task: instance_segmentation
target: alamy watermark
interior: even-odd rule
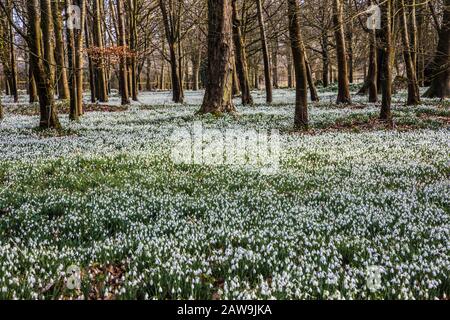
[[[244,167],[257,170],[265,174],[271,174],[278,170],[280,162],[280,156],[281,140],[278,130],[259,130],[227,129],[223,130],[204,128],[202,122],[195,122],[191,128],[185,127],[174,130],[171,139],[173,146],[171,154],[172,161],[177,164],[192,164],[214,166],[233,166]]]
[[[366,285],[368,289],[372,292],[374,292],[378,291],[382,289],[382,276],[383,268],[379,266],[368,266],[366,270]]]
[[[68,29],[75,30],[81,30],[82,25],[81,18],[81,8],[77,5],[68,5],[67,9],[66,10],[67,16],[67,20],[66,25]]]
[[[367,18],[366,26],[368,30],[377,30],[381,29],[381,10],[379,6],[377,5],[371,5],[365,12],[371,15]]]

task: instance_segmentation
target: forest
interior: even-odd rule
[[[450,199],[450,136],[450,0],[0,0],[0,299],[178,300],[183,299],[219,300],[400,299],[447,299],[450,294]]]

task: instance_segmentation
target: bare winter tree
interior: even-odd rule
[[[215,113],[234,112],[235,109],[232,98],[233,66],[233,42],[232,35],[233,31],[232,24],[232,0],[208,0],[208,63],[207,72],[208,80],[204,100],[200,112],[203,113]]]
[[[307,89],[307,72],[305,58],[304,46],[300,29],[300,21],[299,23],[300,11],[297,0],[288,0],[289,33],[291,41],[292,53],[294,63],[296,83],[296,96],[295,127],[306,128],[308,127],[308,112]]]

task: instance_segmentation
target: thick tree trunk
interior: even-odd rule
[[[351,99],[349,85],[348,69],[346,44],[345,43],[343,22],[342,5],[341,0],[333,0],[333,18],[335,31],[336,45],[338,68],[338,93],[337,104],[351,104]]]
[[[232,7],[231,0],[208,0],[208,23],[209,27],[208,42],[208,80],[204,100],[201,108],[200,113],[214,113],[235,112],[235,108],[232,99],[233,55],[232,22]]]
[[[54,85],[54,74],[52,68],[54,60],[53,57],[53,45],[51,41],[53,32],[51,7],[50,0],[28,0],[26,5],[28,16],[28,43],[31,59],[31,65],[33,69],[33,73],[36,79],[38,90],[40,109],[40,128],[52,128],[59,129],[61,126],[55,109],[53,83]]]
[[[270,104],[273,100],[272,87],[271,71],[270,66],[269,55],[267,43],[267,39],[265,29],[263,13],[262,5],[261,0],[256,0],[257,6],[257,12],[260,31],[261,42],[262,52],[264,64],[265,86],[266,90],[266,102]]]
[[[245,45],[243,42],[241,30],[241,22],[238,14],[236,0],[232,0],[233,12],[233,34],[235,54],[235,59],[236,69],[238,76],[240,85],[242,102],[243,105],[249,105],[253,104],[253,99],[251,95],[248,73],[248,69]]]
[[[440,29],[438,33],[439,35],[439,39],[437,49],[431,65],[432,72],[431,85],[424,96],[430,98],[439,98],[444,99],[450,97],[450,0],[444,0],[444,13]]]
[[[400,7],[401,5],[401,15],[400,13],[401,21],[401,28],[404,47],[404,51],[403,53],[405,65],[407,73],[408,83],[408,92],[407,105],[416,105],[420,103],[420,95],[419,88],[417,80],[414,59],[411,52],[411,47],[409,33],[408,23],[406,10],[405,0],[401,0]]]
[[[308,112],[307,89],[307,68],[306,68],[304,47],[301,33],[299,20],[300,16],[300,9],[297,0],[288,0],[289,31],[291,42],[292,52],[294,64],[296,81],[296,101],[295,122],[295,126],[299,128],[308,128]]]
[[[392,50],[391,27],[391,12],[392,0],[387,0],[381,4],[381,30],[378,31],[379,48],[383,53],[383,57],[381,71],[382,71],[381,75],[382,103],[380,118],[381,120],[390,122],[392,121],[391,108],[392,84],[392,71],[391,60]]]
[[[57,73],[58,97],[63,100],[69,99],[70,95],[66,66],[65,55],[64,43],[63,30],[63,25],[61,11],[61,3],[57,1],[52,1],[52,7],[53,19],[55,38],[55,55],[57,67],[56,71]]]

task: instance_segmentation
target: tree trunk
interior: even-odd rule
[[[241,21],[238,14],[236,0],[232,0],[233,14],[233,37],[234,41],[235,57],[236,69],[239,79],[240,87],[241,91],[242,105],[249,105],[253,104],[253,99],[251,95],[248,73],[248,69],[245,45],[243,42],[241,30]]]
[[[195,91],[198,91],[200,87],[200,74],[201,54],[201,49],[200,44],[199,46],[195,51],[192,57],[193,81],[192,89]]]
[[[9,26],[8,31],[9,31],[9,35],[10,65],[11,73],[10,84],[11,82],[10,90],[11,88],[10,94],[13,96],[14,102],[18,103],[18,91],[17,70],[16,55],[14,46],[15,40],[12,26]],[[7,2],[7,6],[9,10],[8,14],[9,14],[11,20],[13,17],[13,6],[12,8],[10,1],[12,0],[8,0]]]
[[[77,107],[78,106],[77,99],[78,101],[77,88],[76,73],[75,56],[76,52],[75,47],[75,34],[73,28],[66,28],[67,47],[68,61],[69,78],[68,79],[70,95],[70,108],[69,119],[73,121],[78,121],[80,116],[79,111]],[[72,4],[71,0],[66,0],[66,10],[69,10],[69,6]]]
[[[278,65],[278,60],[279,48],[278,37],[276,33],[275,35],[272,44],[272,72],[273,84],[274,88],[278,89],[279,88]]]
[[[417,80],[415,66],[414,62],[414,58],[411,53],[411,47],[409,33],[408,22],[407,18],[405,0],[401,0],[400,7],[401,5],[401,15],[400,13],[401,21],[401,27],[404,49],[403,55],[407,74],[408,82],[408,92],[407,105],[416,105],[420,103],[420,97],[419,88]]]
[[[36,82],[31,65],[31,62],[29,68],[28,74],[29,72],[29,101],[30,103],[34,103],[38,102],[38,99]]]
[[[38,90],[40,109],[40,128],[51,128],[60,129],[60,123],[55,109],[53,83],[54,85],[54,76],[52,68],[53,64],[53,47],[51,34],[53,34],[52,18],[50,0],[28,0],[26,5],[28,16],[28,43],[31,59],[31,65],[36,81]]]
[[[322,77],[323,87],[326,87],[325,88],[329,86],[329,75],[330,61],[328,49],[328,36],[326,32],[324,31],[322,35],[321,43],[322,49],[322,63],[323,67],[322,72]]]
[[[294,63],[296,82],[296,98],[295,121],[295,127],[307,129],[308,127],[308,112],[307,89],[307,70],[305,62],[305,53],[303,49],[304,47],[302,37],[300,30],[300,24],[299,20],[300,16],[300,9],[297,0],[288,0],[289,31],[291,42],[292,54]]]
[[[376,35],[374,30],[370,30],[369,39],[370,42],[369,57],[368,78],[367,79],[369,95],[369,102],[374,103],[378,102],[377,74],[378,71],[377,62]]]
[[[431,85],[424,96],[430,98],[438,98],[445,99],[450,97],[450,0],[444,0],[444,12],[441,26],[438,33],[439,37],[438,45],[431,66],[432,72],[431,81]]]
[[[306,65],[308,86],[310,91],[311,101],[317,102],[321,100],[320,99],[313,79],[311,66],[309,62],[308,56],[307,56],[303,41],[302,40],[302,45],[303,45],[302,49],[304,53],[305,67]]]
[[[264,64],[265,86],[266,90],[266,102],[270,104],[273,102],[272,86],[270,65],[268,48],[264,22],[263,12],[261,0],[256,0],[257,6],[257,12],[260,31],[261,42],[262,52]]]
[[[118,27],[118,38],[119,36],[118,42],[119,46],[123,48],[122,54],[120,58],[120,66],[119,77],[121,96],[121,104],[126,105],[130,104],[128,85],[127,59],[126,44],[126,34],[124,16],[125,16],[124,9],[123,0],[117,0]]]
[[[166,4],[164,0],[160,0],[159,3],[165,28],[165,32],[169,48],[169,53],[171,69],[171,77],[172,85],[173,101],[176,103],[184,103],[184,97],[179,68],[181,68],[177,55],[180,50],[178,41],[179,32],[178,28],[174,25],[175,21],[174,22],[172,12],[169,17],[169,13],[167,10]]]
[[[344,35],[343,21],[342,6],[341,0],[333,0],[333,18],[335,30],[336,45],[338,68],[338,93],[337,104],[351,104],[351,101],[349,85],[348,69],[347,56],[346,58],[347,53]]]
[[[381,4],[381,30],[378,31],[379,48],[383,53],[383,57],[381,71],[382,71],[381,75],[382,103],[380,118],[381,120],[390,122],[392,121],[391,108],[392,84],[392,73],[391,58],[392,50],[391,27],[391,10],[392,0],[387,0]]]
[[[75,0],[75,4],[80,8],[80,28],[74,30],[75,42],[75,60],[76,76],[76,80],[77,92],[76,90],[77,98],[77,109],[79,115],[83,115],[83,55],[83,51],[85,19],[86,11],[85,0]]]
[[[232,98],[233,56],[232,21],[232,7],[231,0],[208,0],[208,24],[209,28],[208,41],[208,69],[207,67],[208,79],[204,100],[201,108],[200,113],[214,113],[235,112],[235,109]]]
[[[105,62],[102,56],[96,58],[98,59],[94,64],[95,80],[96,94],[96,98],[101,102],[108,102],[108,92],[106,76],[104,63]],[[93,45],[102,51],[104,47],[101,20],[101,10],[102,6],[99,0],[94,0],[93,3]]]
[[[128,0],[128,6],[130,30],[129,29],[130,35],[129,34],[130,44],[130,49],[132,54],[130,58],[131,87],[132,87],[131,93],[133,101],[138,101],[138,83],[137,66],[136,55],[135,55],[137,48],[137,13],[136,0]]]
[[[55,55],[57,67],[57,75],[58,95],[59,99],[64,100],[69,99],[70,95],[69,87],[66,68],[65,55],[63,31],[63,25],[61,11],[61,3],[57,1],[52,1],[52,7],[53,19],[55,38]]]

